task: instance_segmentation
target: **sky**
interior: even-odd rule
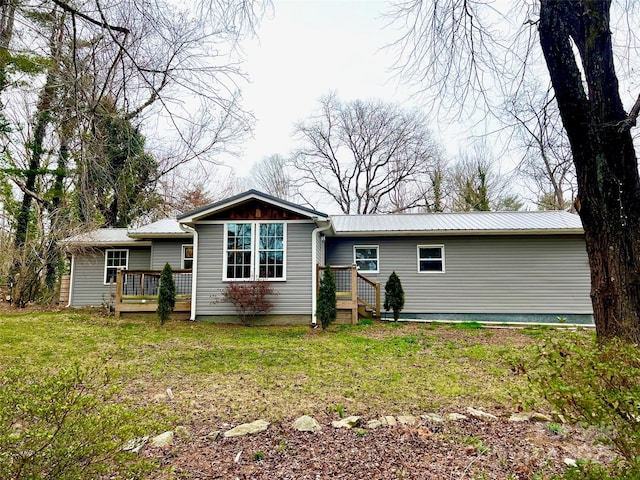
[[[414,108],[411,92],[402,86],[389,70],[394,61],[393,52],[383,48],[393,40],[396,34],[391,30],[383,28],[386,22],[383,16],[386,6],[385,2],[373,0],[368,1],[346,0],[342,1],[286,0],[274,0],[274,15],[263,20],[257,32],[258,37],[244,42],[245,61],[244,68],[251,82],[243,88],[243,105],[255,114],[256,120],[253,137],[245,142],[244,151],[238,159],[231,159],[226,162],[234,168],[239,176],[245,176],[253,163],[263,157],[278,153],[286,156],[294,147],[292,135],[295,123],[309,117],[318,107],[318,98],[335,90],[341,100],[376,98]],[[440,140],[442,135],[433,124],[434,137]]]

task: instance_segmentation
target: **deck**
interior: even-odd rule
[[[113,306],[117,319],[123,314],[144,313],[157,312],[157,302],[161,271],[144,270],[146,271],[119,270],[116,279],[115,297]],[[191,296],[192,274],[191,270],[174,270],[173,276],[176,287],[176,300],[174,310],[174,318],[190,317],[191,307]]]

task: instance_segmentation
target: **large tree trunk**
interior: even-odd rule
[[[614,336],[634,342],[640,342],[640,181],[638,175],[637,161],[630,130],[636,119],[629,119],[623,107],[614,66],[609,12],[610,0],[541,0],[540,23],[539,27],[541,44],[550,74],[564,126],[571,144],[577,176],[578,194],[576,205],[584,227],[587,250],[591,271],[591,294],[598,337],[601,341]],[[579,55],[583,77],[571,43],[575,45]]]

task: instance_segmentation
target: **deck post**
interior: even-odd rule
[[[382,318],[381,317],[381,286],[380,282],[376,282],[375,287],[376,308],[376,312],[375,313],[378,319]]]
[[[357,295],[358,297],[358,292],[357,275],[358,277],[357,269],[357,265],[353,264],[351,267],[351,291],[352,313],[351,324],[355,326],[358,322],[358,302]]]
[[[123,269],[117,269],[116,276],[116,281],[115,304],[114,306],[115,310],[115,315],[117,319],[120,317],[120,311],[119,306],[122,302],[123,278]]]

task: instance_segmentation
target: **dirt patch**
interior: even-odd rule
[[[293,431],[290,421],[282,421],[271,425],[266,432],[244,437],[225,439],[221,433],[231,428],[230,424],[210,425],[191,425],[193,435],[190,440],[179,439],[172,447],[162,450],[148,448],[143,455],[158,458],[163,470],[153,478],[165,480],[171,478],[208,479],[392,479],[396,478],[415,479],[533,479],[550,478],[567,470],[565,459],[589,458],[601,462],[611,461],[613,455],[607,448],[595,444],[594,437],[584,430],[563,426],[562,434],[552,433],[545,423],[515,423],[502,419],[491,421],[472,419],[440,424],[423,421],[419,426],[380,427],[374,430],[333,429],[328,418],[323,418],[321,431],[315,434]]]

